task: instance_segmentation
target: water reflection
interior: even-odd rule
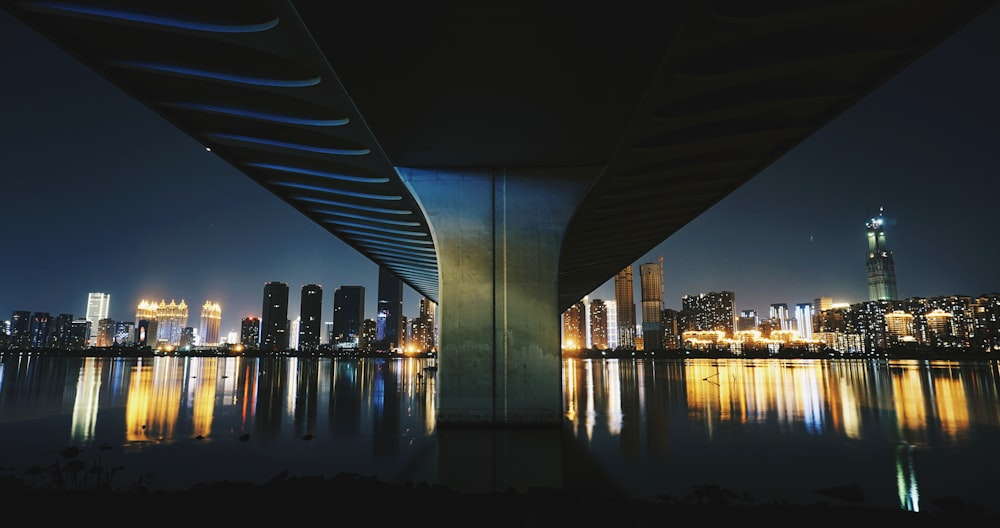
[[[919,511],[928,500],[954,493],[999,510],[983,481],[1000,471],[994,451],[1000,436],[1000,373],[997,362],[769,360],[565,360],[563,369],[565,429],[625,489],[638,497],[652,498],[669,489],[674,495],[698,483],[713,483],[786,499],[816,500],[807,491],[853,482],[863,487],[870,502]],[[34,456],[66,445],[115,447],[109,454],[157,471],[157,487],[186,487],[203,480],[265,480],[281,469],[300,474],[364,473],[388,479],[435,480],[435,379],[422,360],[361,360],[219,357],[94,358],[44,358],[28,355],[3,355],[0,368],[0,467],[24,467],[26,452]]]

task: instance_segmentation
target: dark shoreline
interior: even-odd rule
[[[355,474],[341,474],[334,477],[290,477],[282,474],[262,484],[223,482],[199,484],[186,491],[134,491],[27,489],[19,479],[0,476],[0,495],[23,511],[42,511],[46,521],[74,521],[86,517],[99,519],[102,524],[131,524],[143,520],[155,520],[156,524],[224,522],[228,524],[247,522],[257,525],[266,520],[335,524],[348,517],[362,520],[363,524],[381,526],[422,521],[502,527],[525,526],[625,527],[638,526],[728,526],[737,523],[760,522],[772,526],[844,527],[848,523],[916,527],[965,526],[998,526],[1000,517],[954,499],[937,507],[937,511],[910,512],[898,509],[874,508],[842,501],[817,501],[811,504],[760,503],[712,485],[701,486],[686,497],[668,498],[655,502],[609,496],[588,490],[531,489],[526,492],[467,493],[424,483],[391,484]]]

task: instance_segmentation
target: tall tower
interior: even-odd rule
[[[322,287],[317,284],[307,284],[302,287],[300,305],[300,320],[298,332],[298,349],[304,351],[314,351],[318,349],[320,341],[322,310]]]
[[[870,301],[891,300],[896,300],[896,282],[892,252],[888,249],[885,238],[883,208],[880,207],[878,216],[872,218],[866,223],[868,247],[866,262],[867,282]]]
[[[221,307],[219,303],[213,303],[210,301],[206,301],[201,310],[200,327],[200,331],[201,345],[208,346],[217,346],[220,342],[219,335],[220,331],[221,315]]]
[[[642,331],[645,350],[659,350],[663,348],[662,302],[663,292],[663,260],[661,255],[657,263],[645,263],[640,265],[640,273],[641,281],[640,285],[642,312]]]
[[[618,347],[626,349],[635,349],[636,314],[634,300],[633,267],[630,265],[616,274],[614,281],[616,304]]]
[[[377,325],[376,336],[377,346],[392,347],[402,346],[403,332],[402,316],[403,298],[403,281],[386,267],[379,266],[378,291],[376,321]]]
[[[267,282],[264,286],[262,312],[260,332],[260,350],[266,352],[282,352],[288,349],[288,323],[287,314],[289,289],[287,283],[277,282]]]
[[[341,286],[335,290],[334,297],[333,324],[333,334],[330,343],[336,348],[359,348],[363,327],[364,320],[365,290],[363,286]]]
[[[96,343],[99,321],[108,317],[110,300],[110,294],[98,292],[88,293],[88,299],[85,319],[91,323],[89,341],[89,346],[94,346]]]
[[[602,350],[609,348],[607,306],[603,300],[599,299],[595,299],[590,303],[589,310],[590,321],[591,343],[592,348]]]

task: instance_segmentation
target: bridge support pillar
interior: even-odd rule
[[[439,426],[558,426],[562,425],[561,324],[558,302],[558,273],[560,253],[566,227],[589,182],[596,176],[596,169],[400,169],[400,174],[419,201],[431,225],[438,254],[440,279],[439,302],[439,350],[436,389],[438,396],[436,417]]]

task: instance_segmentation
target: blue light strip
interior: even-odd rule
[[[200,78],[238,83],[246,85],[289,88],[314,86],[320,83],[321,77],[316,77],[301,79],[276,79],[246,76],[177,66],[140,61],[111,61],[110,65],[121,66],[136,69],[167,73],[178,74]]]
[[[436,251],[434,248],[416,247],[409,247],[403,248],[397,243],[375,240],[360,240],[356,244],[369,250],[377,249],[394,251],[399,252],[407,252],[411,253],[416,252],[436,257]]]
[[[354,192],[318,186],[303,184],[293,182],[275,181],[270,182],[270,184],[284,187],[300,189],[326,193],[342,195],[374,200],[387,201],[392,201],[401,200],[403,197],[396,195],[380,195]]]
[[[407,246],[411,244],[433,245],[433,241],[427,240],[423,240],[401,239],[397,237],[348,229],[338,229],[337,233],[351,234],[361,236],[363,241],[368,237],[394,241],[398,243],[401,246]]]
[[[340,207],[377,213],[400,215],[413,215],[413,211],[405,209],[394,209],[382,208],[350,203],[340,202],[305,196],[291,196],[292,199],[299,201],[322,204],[330,206]]]
[[[324,127],[332,127],[348,125],[350,118],[332,119],[317,119],[265,113],[236,108],[205,104],[178,102],[172,102],[163,104],[169,107],[199,111],[231,116],[247,118],[279,123]]]
[[[319,208],[312,208],[311,210],[319,214],[337,216],[386,224],[408,227],[417,227],[421,225],[419,222],[404,221],[379,218],[342,212]]]
[[[352,149],[342,149],[319,147],[278,141],[262,138],[258,138],[233,134],[223,133],[210,133],[205,135],[215,139],[221,139],[276,147],[325,154],[352,156],[365,155],[369,154],[370,150],[366,148]]]
[[[385,258],[394,258],[413,263],[419,263],[426,266],[436,267],[437,263],[435,260],[422,259],[412,255],[405,255],[376,251],[369,251],[370,254]]]
[[[377,184],[386,183],[390,181],[388,177],[373,177],[355,176],[331,173],[268,163],[259,163],[254,162],[250,163],[245,163],[246,166],[254,167],[278,171],[313,176],[335,180],[365,183],[372,183]]]
[[[408,236],[423,237],[428,237],[427,233],[416,231],[393,229],[370,225],[362,223],[338,220],[336,219],[323,219],[322,222],[339,226],[352,227],[362,229],[366,229],[382,233],[390,233]]]
[[[271,29],[278,25],[280,19],[276,18],[259,24],[237,25],[211,24],[131,12],[114,10],[88,6],[73,5],[51,2],[36,2],[31,5],[34,6],[70,13],[82,14],[114,19],[196,31],[219,33],[250,33],[266,31]]]

